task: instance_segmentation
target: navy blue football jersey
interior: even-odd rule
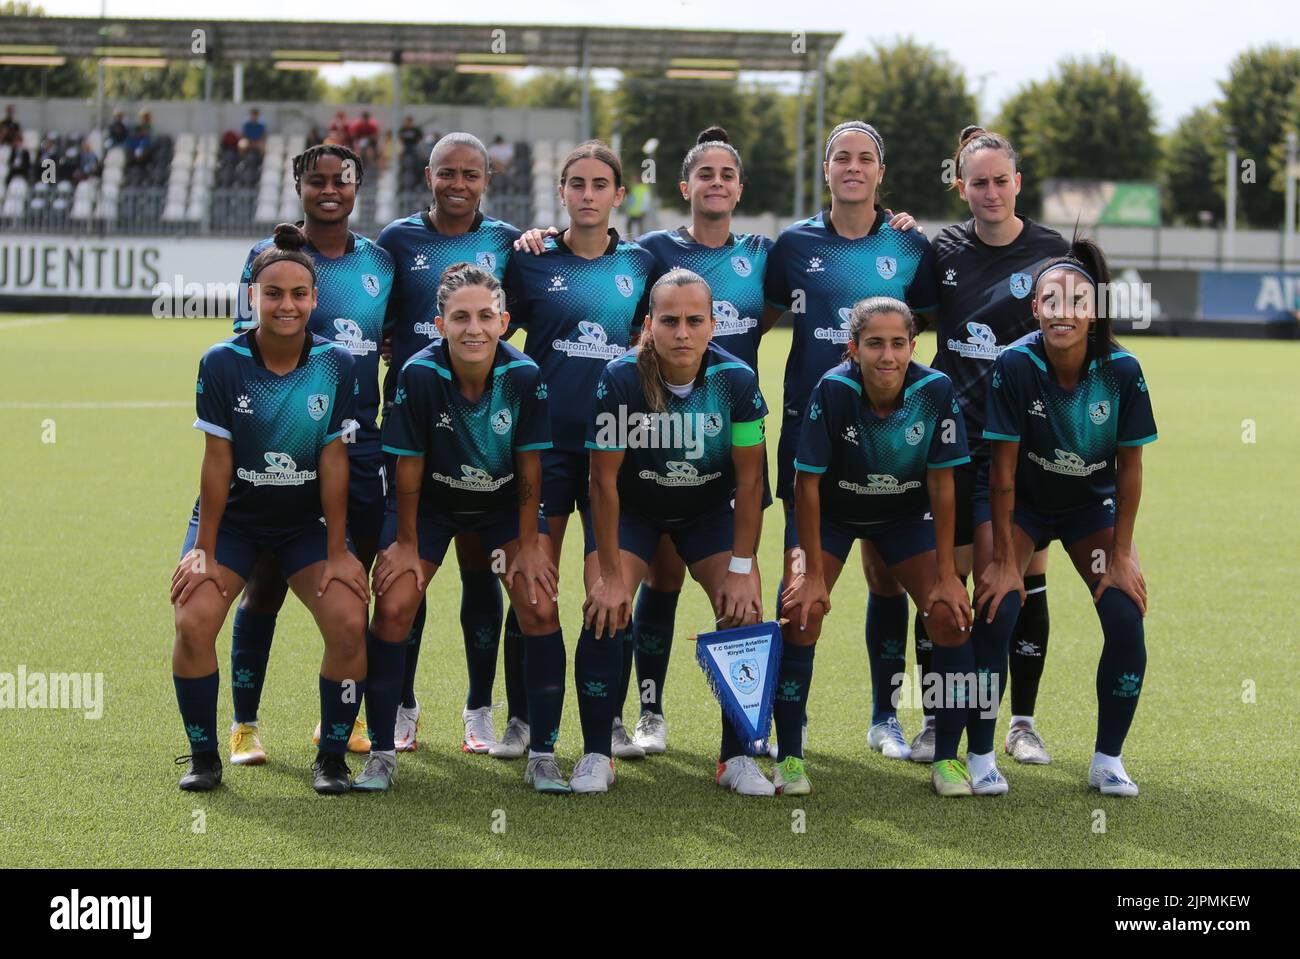
[[[1020,445],[1016,473],[1016,500],[1034,509],[1053,513],[1096,503],[1114,495],[1116,476],[1116,447],[1144,445],[1158,439],[1146,382],[1136,356],[1121,350],[1112,353],[1104,360],[1092,360],[1084,377],[1072,391],[1062,389],[1051,372],[1042,343],[1042,332],[1034,332],[1010,345],[994,363],[988,399],[984,437],[989,440],[1017,441]]]
[[[282,376],[271,372],[262,364],[252,330],[213,345],[201,359],[196,387],[197,429],[232,442],[234,470],[223,520],[262,534],[294,531],[322,517],[318,473],[320,449],[354,427],[353,420],[356,382],[353,357],[344,347],[309,334],[298,368]]]

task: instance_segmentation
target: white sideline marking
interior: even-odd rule
[[[0,330],[4,330],[30,326],[43,325],[62,322],[69,319],[69,315],[63,315],[36,317],[30,317],[8,320],[0,320]]]
[[[192,404],[176,401],[113,401],[108,402],[52,402],[48,403],[26,402],[0,402],[0,409],[22,410],[73,409],[97,410],[144,409],[164,409],[187,408]]]

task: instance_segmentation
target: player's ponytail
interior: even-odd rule
[[[715,125],[706,128],[698,134],[695,146],[690,149],[683,160],[681,171],[681,181],[688,181],[691,174],[708,150],[721,149],[729,153],[735,162],[740,179],[744,181],[744,174],[740,156],[736,148],[732,146],[727,131],[720,126]]]
[[[315,264],[311,257],[303,251],[308,242],[305,233],[295,223],[279,223],[274,230],[272,238],[272,245],[267,247],[257,255],[252,264],[249,282],[254,282],[260,272],[273,263],[287,260],[297,263],[307,269],[311,276],[314,285],[316,280]]]
[[[659,358],[654,346],[650,323],[646,323],[643,327],[638,344],[637,367],[643,394],[650,409],[655,412],[665,411],[667,389],[661,372]],[[698,273],[679,267],[671,270],[658,279],[652,287],[649,296],[649,314],[653,317],[659,290],[664,287],[680,287],[697,284],[703,286],[711,308],[712,304],[712,292],[707,282]]]
[[[902,316],[906,324],[909,340],[915,340],[918,330],[915,316],[906,303],[893,297],[876,296],[859,300],[851,310],[849,325],[849,342],[857,344],[863,330],[874,316],[889,314],[897,314]],[[845,360],[852,358],[847,346],[840,359]]]
[[[965,179],[965,171],[966,163],[973,154],[984,149],[993,149],[1002,151],[1011,161],[1014,172],[1018,166],[1018,157],[1010,142],[1000,134],[988,131],[977,125],[968,125],[959,133],[958,146],[953,158],[953,168],[955,176],[949,186],[951,190],[956,188],[956,179]]]

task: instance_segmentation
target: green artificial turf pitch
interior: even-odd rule
[[[1084,785],[1095,724],[1094,670],[1102,641],[1090,598],[1057,545],[1049,574],[1051,642],[1037,713],[1054,762],[1045,768],[1000,762],[1012,788],[1008,797],[941,801],[931,794],[928,767],[885,759],[867,750],[867,664],[863,638],[864,580],[855,562],[842,578],[820,647],[811,697],[808,767],[816,792],[809,798],[746,799],[713,785],[719,716],[685,637],[712,622],[702,591],[687,583],[664,701],[670,727],[668,755],[618,764],[618,783],[605,797],[541,797],[522,783],[523,764],[464,754],[459,749],[465,677],[457,573],[448,567],[433,581],[417,689],[424,711],[418,752],[400,756],[398,781],[389,796],[317,797],[308,785],[321,640],[292,596],[280,618],[260,717],[270,763],[257,769],[226,766],[224,787],[210,795],[181,794],[172,758],[187,751],[169,673],[172,618],[167,589],[198,482],[202,437],[191,429],[196,364],[204,348],[227,334],[224,322],[0,315],[0,416],[4,493],[0,514],[0,671],[90,672],[104,675],[103,716],[94,721],[73,710],[0,708],[0,866],[1083,866],[1293,866],[1298,851],[1300,795],[1290,774],[1300,710],[1295,594],[1300,575],[1300,446],[1297,344],[1270,342],[1132,339],[1150,388],[1162,439],[1144,450],[1145,485],[1136,534],[1150,594],[1147,679],[1124,761],[1143,791],[1137,800],[1103,799]],[[571,658],[583,594],[575,539],[562,564],[561,611]],[[781,514],[768,510],[760,562],[768,604],[780,569]],[[762,377],[775,408],[789,333],[777,330],[764,342]],[[581,749],[571,666],[559,755],[568,769]],[[222,730],[230,724],[229,622],[219,640]],[[909,737],[918,728],[919,709],[899,712]],[[933,338],[922,337],[916,356],[933,357]]]

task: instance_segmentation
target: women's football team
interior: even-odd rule
[[[389,790],[400,752],[417,749],[420,708],[414,693],[427,587],[455,542],[467,673],[463,750],[526,760],[524,780],[542,793],[605,793],[615,781],[615,762],[667,750],[664,692],[678,600],[687,572],[706,591],[720,629],[764,621],[763,589],[755,559],[765,508],[772,503],[757,359],[763,336],[788,311],[794,336],[785,363],[775,495],[783,503],[785,560],[775,599],[785,642],[775,678],[771,777],[753,759],[763,742],[746,742],[723,714],[715,782],[743,796],[811,793],[805,754],[814,655],[834,587],[857,541],[868,586],[865,633],[872,705],[866,743],[885,757],[928,763],[938,796],[1006,794],[1009,784],[995,763],[994,732],[1004,687],[1013,705],[1004,752],[1021,764],[1051,762],[1033,715],[1047,646],[1046,547],[1058,538],[1093,597],[1104,639],[1096,675],[1097,735],[1087,783],[1108,796],[1138,794],[1120,756],[1144,682],[1146,590],[1134,543],[1143,446],[1157,437],[1147,386],[1136,357],[1117,346],[1105,304],[1110,271],[1094,242],[1062,236],[1014,211],[1022,180],[1010,142],[975,126],[960,133],[954,184],[972,214],[930,243],[911,217],[881,207],[886,140],[871,124],[851,120],[832,129],[823,156],[830,206],[771,239],[730,230],[745,187],[741,156],[720,127],[705,129],[682,163],[680,188],[691,222],[630,241],[609,225],[625,194],[620,158],[599,140],[581,144],[564,160],[557,185],[569,226],[523,233],[478,209],[492,175],[486,147],[466,132],[443,136],[429,156],[430,207],[388,225],[375,243],[348,229],[364,165],[346,146],[313,146],[293,161],[304,217],[252,247],[240,281],[248,294],[233,337],[209,348],[198,368],[195,427],[206,434],[199,493],[173,580],[173,683],[190,750],[181,789],[206,791],[220,785],[217,637],[233,602],[231,763],[267,762],[258,712],[278,612],[290,588],[313,614],[324,640],[313,786],[319,793]],[[576,510],[583,534],[585,604],[572,661],[583,753],[567,777],[556,757],[569,665],[558,609],[559,564],[567,523]],[[907,596],[916,605],[915,641],[925,720],[909,743],[896,712],[908,633]],[[490,701],[502,646],[508,717],[498,739]],[[939,336],[933,369],[914,361],[917,332],[930,324]],[[640,713],[630,733],[622,719],[635,665]],[[354,780],[346,752],[366,756]]]

